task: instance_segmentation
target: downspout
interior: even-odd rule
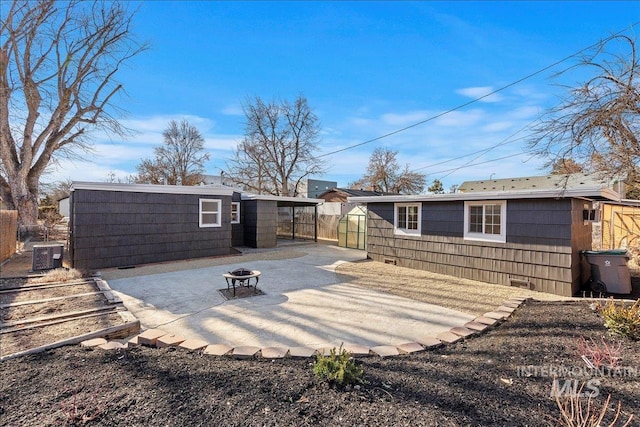
[[[292,202],[291,210],[292,220],[292,240],[295,241],[295,224],[296,226],[295,219],[295,204],[296,203]]]
[[[316,203],[314,206],[314,242],[316,242],[317,244],[318,238],[318,220],[317,222],[318,208],[317,210],[318,205]]]

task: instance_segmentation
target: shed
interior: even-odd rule
[[[577,293],[586,278],[582,278],[581,251],[591,249],[591,222],[585,219],[585,210],[591,210],[593,200],[616,200],[618,195],[610,189],[594,186],[574,189],[491,191],[429,195],[359,197],[349,197],[350,202],[366,203],[368,208],[367,241],[368,256],[374,260],[469,279],[498,284],[518,286],[570,297]]]
[[[239,252],[234,247],[247,246],[261,248],[275,247],[277,243],[277,210],[280,205],[293,210],[302,206],[316,207],[322,200],[243,194],[227,186],[184,186],[74,182],[70,198],[70,239],[69,250],[71,262],[75,268],[86,269],[108,268],[204,257],[223,256]],[[292,238],[299,236],[298,227],[294,227]]]
[[[193,258],[226,255],[232,254],[232,205],[239,207],[241,195],[231,189],[220,188],[158,185],[73,182],[70,207],[70,256],[73,267],[83,269],[92,269],[126,266]]]

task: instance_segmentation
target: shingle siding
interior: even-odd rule
[[[277,201],[265,200],[248,200],[243,202],[242,208],[244,211],[244,241],[247,246],[258,248],[266,248],[275,247],[277,243]]]
[[[212,256],[226,255],[230,253],[232,231],[230,222],[231,196],[204,196],[196,194],[170,194],[96,190],[75,190],[72,199],[72,252],[74,267],[82,269],[95,269]],[[222,227],[199,228],[199,201],[202,198],[222,200]]]
[[[397,265],[486,282],[510,285],[512,279],[529,281],[535,290],[570,296],[577,292],[582,281],[580,251],[591,247],[591,226],[582,222],[583,201],[575,199],[550,199],[528,200],[508,200],[507,205],[506,243],[465,240],[463,236],[464,218],[464,201],[422,203],[422,230],[420,236],[399,236],[394,234],[394,203],[368,203],[367,251],[372,259],[384,262],[395,262]]]

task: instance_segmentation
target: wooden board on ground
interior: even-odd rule
[[[33,279],[25,278],[20,279],[12,278],[10,282],[5,279],[0,279],[0,351],[0,360],[17,355],[27,354],[81,341],[88,337],[98,337],[123,338],[137,333],[140,327],[139,323],[124,307],[119,299],[111,291],[106,283],[97,277],[66,283],[33,283]]]

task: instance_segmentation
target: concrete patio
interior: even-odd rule
[[[336,273],[335,269],[340,263],[363,260],[366,252],[319,244],[305,244],[292,247],[282,247],[272,250],[283,254],[275,259],[257,259],[251,257],[256,251],[247,250],[246,256],[213,259],[209,267],[206,261],[168,263],[128,270],[104,270],[101,275],[123,301],[130,312],[140,320],[143,328],[155,328],[190,339],[198,339],[214,344],[226,344],[231,346],[284,347],[306,346],[314,348],[338,346],[342,343],[367,346],[392,345],[418,341],[422,337],[436,335],[473,320],[475,316],[438,306],[364,288],[350,283],[352,277]],[[217,290],[227,288],[222,275],[239,267],[262,271],[258,287],[265,295],[227,301]]]

